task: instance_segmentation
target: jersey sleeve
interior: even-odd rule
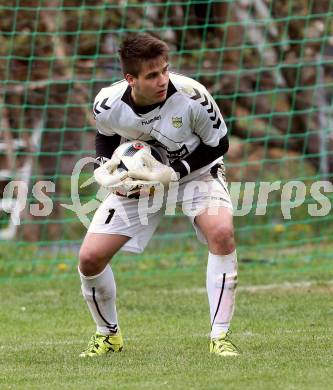
[[[227,129],[219,108],[213,98],[205,88],[199,89],[194,88],[195,95],[190,98],[195,101],[193,106],[194,114],[193,132],[197,135],[204,144],[214,147],[218,145],[220,141],[227,133]]]
[[[108,127],[104,125],[101,121],[96,120],[96,128],[99,133],[106,136],[111,136],[116,135],[116,131],[115,133],[108,125]]]
[[[219,144],[215,147],[210,146],[201,142],[195,150],[184,159],[175,161],[174,163],[170,164],[173,169],[178,173],[180,179],[181,178],[202,167],[210,163],[218,158],[222,156],[228,151],[229,145],[228,135],[227,134],[219,140]]]
[[[119,146],[120,142],[120,137],[112,128],[110,124],[110,115],[109,115],[111,108],[108,97],[103,96],[103,89],[96,97],[93,106],[93,112],[96,123],[96,127],[97,131],[95,140],[96,154],[95,165],[95,169],[102,164],[112,157],[114,150]]]
[[[193,133],[199,137],[200,142],[196,149],[183,159],[176,161],[169,165],[178,173],[179,178],[182,178],[190,173],[207,165],[216,160],[227,152],[229,147],[229,143],[227,129],[219,108],[213,98],[204,86],[196,81],[187,79],[187,86],[183,90],[186,96],[190,99],[191,115],[191,125]]]
[[[108,105],[108,99],[103,97],[98,94],[95,99],[94,101],[93,108],[93,113],[96,123],[96,127],[97,131],[103,135],[108,136],[112,136],[116,134],[116,133],[112,128],[109,122],[111,122],[107,119],[110,118],[110,111],[108,111],[112,108]]]

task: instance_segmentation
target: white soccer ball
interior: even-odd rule
[[[132,141],[129,141],[122,144],[114,151],[113,156],[117,157],[120,161],[118,166],[113,173],[120,173],[124,171],[137,170],[145,167],[144,163],[142,160],[142,153],[150,153],[155,159],[162,163],[164,162],[165,158],[161,150],[143,141],[137,140]],[[158,183],[149,183],[139,180],[126,177],[116,189],[115,194],[130,198],[139,196],[141,190],[141,194],[147,195],[151,195],[160,184]]]

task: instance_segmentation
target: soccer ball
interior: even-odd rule
[[[121,161],[113,173],[119,173],[133,169],[137,170],[145,167],[141,157],[144,152],[152,155],[155,159],[161,163],[163,163],[165,159],[161,150],[143,141],[137,140],[129,141],[122,144],[114,151],[113,155]],[[144,181],[134,179],[127,177],[121,183],[114,191],[117,195],[124,196],[130,198],[136,198],[142,195],[152,195],[157,187],[159,187],[160,183],[148,183]]]

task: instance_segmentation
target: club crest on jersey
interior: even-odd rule
[[[178,128],[180,128],[181,127],[183,123],[182,122],[182,117],[172,117],[172,123],[173,127]]]

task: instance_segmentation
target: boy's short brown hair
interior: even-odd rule
[[[141,69],[142,62],[149,60],[155,59],[162,56],[167,62],[169,49],[166,43],[159,39],[147,33],[126,36],[121,45],[119,51],[121,64],[124,75],[129,74],[137,78]]]

